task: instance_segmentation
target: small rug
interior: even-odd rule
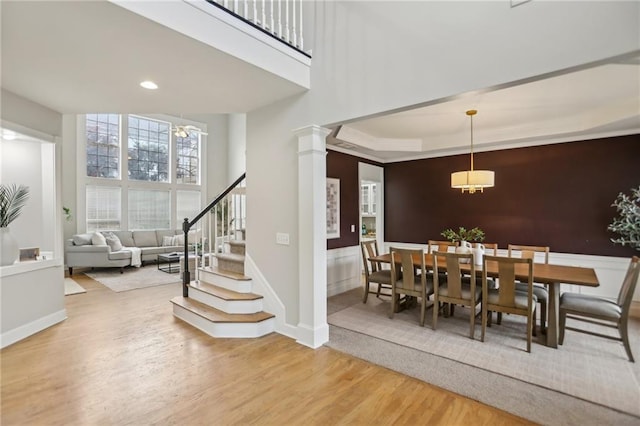
[[[521,318],[513,315],[504,315],[502,324],[488,328],[484,343],[480,341],[480,327],[477,320],[475,340],[469,339],[469,310],[457,307],[454,317],[447,318],[439,317],[437,331],[431,329],[432,311],[428,309],[425,327],[420,327],[418,323],[419,309],[415,308],[394,315],[393,320],[388,317],[390,302],[370,297],[366,305],[360,302],[332,314],[328,318],[329,324],[405,346],[570,395],[636,416],[640,416],[640,386],[632,364],[628,361],[621,343],[568,331],[564,344],[557,349],[549,348],[539,343],[533,343],[531,354],[526,352],[525,325]],[[632,336],[633,345],[638,336]]]
[[[83,293],[87,293],[85,292],[87,291],[71,278],[65,278],[64,280],[65,292],[65,296]]]
[[[96,268],[92,271],[84,273],[88,276],[104,285],[115,292],[122,292],[131,290],[181,282],[180,273],[168,273],[158,270],[156,265],[149,265],[140,268],[132,267],[126,267],[122,273],[120,273],[120,268]]]

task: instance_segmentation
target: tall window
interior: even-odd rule
[[[193,133],[186,138],[178,137],[176,139],[176,148],[177,153],[176,158],[177,167],[176,174],[177,183],[192,184],[199,184],[199,159],[200,155],[199,148],[199,136],[197,133]]]
[[[106,230],[117,230],[121,229],[121,189],[118,187],[112,187],[92,185],[86,186],[86,207],[87,231]]]
[[[87,176],[117,179],[120,174],[119,162],[120,152],[120,124],[119,115],[115,114],[86,114],[86,140]]]
[[[104,230],[167,229],[180,228],[184,217],[193,218],[201,210],[202,176],[205,172],[201,165],[204,147],[201,143],[202,134],[195,132],[183,138],[176,136],[172,130],[172,119],[161,115],[146,117],[135,115],[101,114],[82,115],[85,125],[86,151],[79,151],[79,156],[86,155],[86,175],[81,183],[86,189],[86,231]]]
[[[129,116],[128,137],[128,160],[129,178],[135,180],[162,182],[169,182],[169,155],[170,123],[163,122],[135,116]]]
[[[128,194],[128,215],[129,229],[133,230],[148,229],[170,229],[171,212],[170,191],[129,189]]]

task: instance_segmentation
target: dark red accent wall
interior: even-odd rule
[[[360,185],[359,180],[358,163],[360,162],[383,166],[382,164],[335,151],[327,150],[326,170],[327,177],[336,178],[340,179],[340,238],[330,239],[327,240],[327,249],[331,249],[343,247],[355,246],[359,244],[359,226],[360,220],[359,195]],[[351,232],[351,224],[355,225],[355,232]]]
[[[429,239],[441,239],[440,231],[450,227],[480,227],[486,232],[486,242],[497,242],[502,249],[508,244],[547,245],[555,252],[599,255],[630,256],[637,254],[636,250],[611,243],[610,238],[615,236],[606,229],[617,212],[611,205],[619,192],[630,193],[630,188],[640,186],[640,135],[626,136],[480,153],[475,154],[475,168],[495,170],[495,187],[486,189],[484,193],[462,194],[450,187],[450,172],[469,169],[469,154],[385,164],[385,241],[424,243]]]

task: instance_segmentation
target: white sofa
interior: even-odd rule
[[[100,232],[104,236],[109,236],[106,244],[92,244],[97,241],[93,233],[77,234],[65,242],[65,259],[70,275],[72,275],[74,267],[120,267],[122,272],[123,268],[130,265],[132,253],[125,249],[120,249],[113,236],[117,237],[121,245],[125,247],[137,247],[141,249],[141,260],[143,265],[145,261],[157,261],[157,254],[169,253],[184,250],[184,233],[180,230],[140,230],[138,231],[120,231]],[[189,243],[196,242],[197,234],[194,230],[189,232]]]

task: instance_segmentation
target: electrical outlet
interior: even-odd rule
[[[288,245],[290,244],[289,235],[288,233],[277,233],[276,236],[276,243],[279,244],[284,245]]]

